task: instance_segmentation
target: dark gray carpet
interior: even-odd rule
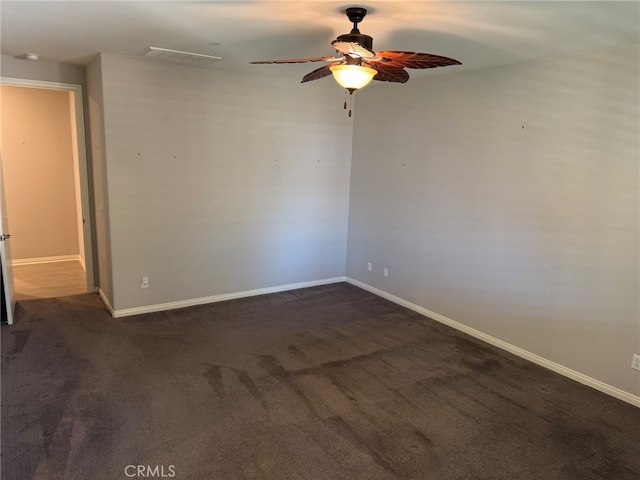
[[[348,284],[337,284],[122,319],[111,319],[97,295],[26,301],[19,306],[17,325],[2,328],[2,476],[3,480],[127,479],[127,465],[150,466],[156,474],[181,480],[250,479],[509,479],[640,479],[640,410],[629,405],[487,345]]]

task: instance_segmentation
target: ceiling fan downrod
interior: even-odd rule
[[[360,33],[358,29],[358,24],[362,22],[368,11],[364,8],[356,7],[350,7],[345,10],[346,15],[353,24],[353,28],[352,33]]]

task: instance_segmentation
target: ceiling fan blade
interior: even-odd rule
[[[452,65],[461,65],[462,63],[454,59],[446,57],[424,53],[397,51],[383,51],[377,53],[376,57],[368,60],[368,62],[379,62],[384,65],[417,69],[422,69],[433,68]]]
[[[344,60],[344,57],[309,57],[311,58],[289,59],[276,60],[260,61],[256,61],[248,62],[251,64],[287,64],[298,63],[321,62],[329,62],[340,61]]]
[[[368,58],[372,58],[376,57],[376,54],[359,43],[354,41],[348,42],[350,41],[334,40],[332,43],[332,45],[336,50],[345,55],[349,55],[353,57]]]
[[[376,62],[367,62],[367,66],[377,70],[377,74],[373,78],[373,80],[388,82],[405,83],[409,80],[409,74],[402,67],[390,66],[387,64]]]
[[[303,77],[301,83],[304,83],[322,78],[323,78],[332,74],[330,67],[340,63],[335,63],[330,65],[326,65],[315,70],[309,73]]]

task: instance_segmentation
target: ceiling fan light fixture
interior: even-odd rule
[[[334,65],[329,67],[335,80],[344,88],[351,91],[365,87],[373,78],[377,74],[377,70],[359,65],[348,65]]]

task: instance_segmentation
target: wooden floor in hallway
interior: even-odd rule
[[[64,261],[60,262],[20,265],[13,266],[13,272],[16,301],[38,298],[50,298],[81,294],[87,292],[85,271],[79,261]]]

